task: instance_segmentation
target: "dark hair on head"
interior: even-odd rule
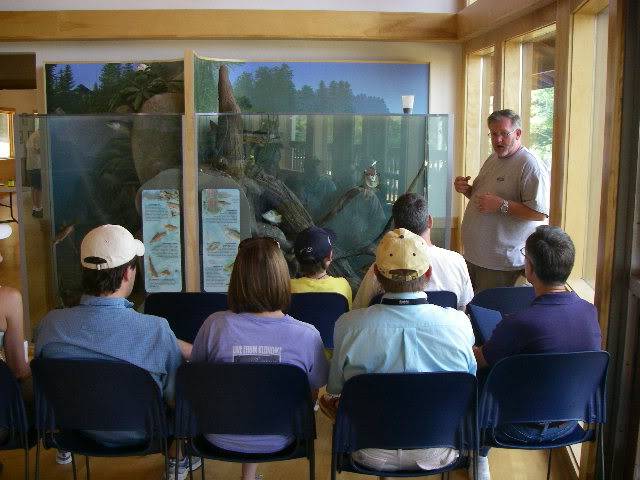
[[[83,292],[88,295],[97,296],[112,294],[121,287],[125,271],[129,268],[136,268],[138,260],[136,256],[132,260],[120,266],[114,268],[99,270],[82,267],[82,280]]]
[[[522,128],[521,117],[517,113],[510,109],[505,109],[492,112],[487,119],[487,124],[490,125],[491,123],[498,122],[503,118],[506,118],[510,120],[512,128]]]
[[[402,293],[419,292],[425,290],[428,279],[423,275],[415,279],[406,281],[402,281],[390,279],[384,276],[376,269],[375,271],[377,279],[386,293]]]
[[[565,283],[569,276],[573,267],[575,258],[575,248],[571,239],[567,233],[558,227],[543,225],[537,227],[535,231],[527,238],[525,246],[525,251],[532,265],[533,270],[536,275],[544,284],[551,285],[561,285]]]
[[[394,221],[395,228],[404,228],[417,235],[421,235],[427,228],[429,215],[427,202],[423,196],[413,193],[405,193],[397,199],[392,208],[392,214]]]
[[[233,268],[228,289],[228,303],[230,310],[236,313],[248,312],[253,313],[270,312],[287,309],[290,302],[290,278],[287,263],[276,241],[270,238],[257,238],[245,241],[239,248]]]
[[[321,273],[327,269],[330,263],[327,259],[324,259],[320,261],[308,262],[303,262],[298,259],[300,275],[304,276],[309,276],[316,275]]]

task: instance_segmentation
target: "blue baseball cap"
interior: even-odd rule
[[[300,232],[294,243],[294,249],[297,260],[301,263],[312,263],[319,262],[330,255],[333,247],[333,243],[335,236],[332,231],[323,229],[319,227],[313,226]]]

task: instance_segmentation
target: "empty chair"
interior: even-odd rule
[[[535,297],[535,293],[533,287],[529,286],[523,286],[519,287],[500,287],[483,290],[477,293],[467,307],[467,312],[469,315],[477,344],[483,344],[489,339],[494,329],[504,315],[514,313],[530,306]]]
[[[498,311],[503,315],[516,312],[530,305],[535,297],[533,286],[521,286],[519,287],[500,287],[488,289],[479,292],[475,295],[470,304],[479,306],[484,308]]]
[[[144,313],[166,318],[176,337],[192,344],[205,319],[212,313],[227,310],[227,293],[187,292],[164,292],[162,293],[152,293],[146,298],[144,306]]]
[[[335,480],[337,472],[344,471],[381,476],[404,477],[426,476],[468,466],[470,460],[469,452],[477,452],[478,440],[477,417],[477,389],[475,376],[465,372],[439,372],[435,373],[387,373],[358,375],[349,379],[345,384],[342,392],[333,433],[332,464],[332,479]],[[434,447],[449,447],[459,450],[459,457],[453,463],[435,470],[376,471],[357,463],[352,457],[353,452],[366,448],[404,449],[431,448]]]
[[[25,456],[25,463],[24,470],[25,480],[29,480],[29,449],[35,445],[36,441],[36,436],[34,430],[29,428],[26,413],[22,396],[18,383],[7,365],[4,361],[0,361],[0,450],[6,450],[23,449]]]
[[[187,439],[186,450],[189,455],[232,462],[249,463],[258,463],[307,457],[309,461],[309,478],[314,479],[315,459],[314,455],[315,421],[311,392],[306,372],[296,366],[284,364],[246,363],[207,363],[184,364],[178,371],[176,381],[176,436]],[[285,435],[293,437],[293,442],[282,450],[272,453],[241,453],[216,447],[205,438],[205,434],[254,435]],[[202,479],[206,475],[202,464]]]
[[[440,306],[446,308],[457,308],[457,298],[456,294],[450,291],[426,291],[428,303]],[[383,294],[378,294],[371,300],[370,305],[376,304],[380,303],[382,298]]]
[[[491,447],[523,449],[551,449],[590,440],[600,440],[600,460],[604,462],[601,428],[606,419],[605,390],[609,356],[606,351],[572,353],[516,355],[499,361],[490,371],[481,395],[479,412],[482,447]],[[501,428],[508,424],[549,424],[554,427],[567,426],[566,434],[554,440],[535,442],[517,441],[501,432]],[[578,421],[596,425],[595,430],[581,427]],[[550,450],[547,479],[550,472],[551,454]]]
[[[291,303],[289,311],[289,315],[298,320],[314,325],[320,333],[325,348],[333,349],[333,337],[334,327],[337,320],[342,314],[348,311],[348,304],[347,300],[343,295],[336,293],[299,293],[291,295]]]
[[[167,429],[165,415],[165,407],[159,387],[148,372],[129,363],[99,360],[35,359],[30,363],[33,372],[36,409],[36,424],[39,438],[45,448],[55,448],[72,452],[74,479],[77,479],[74,452],[86,456],[87,479],[90,473],[88,456],[134,456],[163,452],[165,460],[165,471],[168,475],[167,450]],[[106,446],[91,438],[98,432],[143,432],[144,440],[125,446]],[[39,478],[39,445],[36,460],[36,477]]]

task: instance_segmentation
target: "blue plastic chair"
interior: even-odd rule
[[[457,309],[458,305],[457,299],[457,295],[450,291],[429,291],[424,293],[428,294],[427,295],[428,303],[440,306],[444,308],[452,308]],[[380,304],[383,294],[378,294],[371,300],[369,305]]]
[[[227,293],[189,292],[164,292],[151,294],[145,299],[144,313],[163,317],[167,320],[176,337],[192,344],[200,328],[208,316],[215,312],[228,310]]]
[[[519,287],[500,287],[484,290],[477,293],[466,308],[469,315],[477,344],[482,344],[486,342],[497,324],[505,315],[517,312],[530,306],[535,297],[535,293],[533,287],[529,286],[523,286]],[[491,314],[491,310],[499,313],[499,318]]]
[[[498,311],[503,315],[514,313],[519,311],[529,306],[536,296],[532,286],[521,286],[519,287],[500,287],[488,289],[476,293],[470,304],[489,309]]]
[[[337,472],[345,471],[378,476],[411,477],[432,475],[468,466],[470,461],[469,452],[477,453],[478,445],[477,410],[477,389],[475,375],[463,372],[439,372],[435,373],[396,373],[364,374],[353,377],[345,383],[340,400],[333,432],[332,465],[331,479],[335,480]],[[389,472],[373,470],[354,461],[352,455],[354,451],[365,448],[404,449],[428,448],[431,447],[449,447],[458,449],[460,455],[454,463],[436,470],[398,471]]]
[[[28,421],[21,392],[17,381],[10,369],[4,361],[0,361],[0,430],[6,431],[6,437],[0,445],[0,450],[13,450],[20,449],[24,450],[25,458],[24,474],[25,480],[29,480],[29,449],[36,444],[36,439],[35,430],[29,428]]]
[[[162,452],[165,459],[165,472],[168,478],[168,463],[167,456],[168,434],[165,413],[165,407],[159,387],[147,371],[129,363],[98,360],[71,360],[38,358],[30,362],[33,375],[38,437],[46,448],[54,448],[71,452],[74,480],[77,476],[74,453],[85,455],[87,478],[90,478],[89,456],[111,457],[120,456],[136,456]],[[132,446],[106,447],[81,432],[88,430],[101,431],[145,431],[146,439]],[[39,443],[36,452],[36,478],[39,478]]]
[[[202,363],[183,364],[177,372],[176,385],[176,436],[186,440],[186,451],[187,455],[232,462],[257,463],[303,458],[309,459],[309,479],[315,479],[315,464],[314,441],[316,435],[314,414],[310,388],[306,372],[296,366],[284,364],[248,363]],[[253,454],[230,451],[214,446],[203,436],[208,433],[248,435],[289,435],[295,438],[294,443],[275,453]],[[206,476],[202,464],[202,480]]]
[[[291,295],[291,304],[288,313],[293,317],[304,322],[314,325],[320,333],[325,348],[334,349],[333,336],[335,324],[338,318],[344,313],[348,311],[348,304],[347,300],[343,295],[336,293],[296,293]]]
[[[604,466],[603,448],[601,426],[606,422],[606,382],[609,354],[603,351],[570,353],[518,355],[501,360],[490,370],[482,391],[479,410],[482,446],[518,449],[550,449],[547,478],[550,474],[551,449],[591,440],[599,441],[601,465]],[[532,444],[518,442],[501,434],[499,426],[506,424],[523,424],[558,423],[568,421],[579,421],[597,425],[595,429],[583,428],[578,424],[566,435],[556,440]]]

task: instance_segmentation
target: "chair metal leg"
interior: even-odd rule
[[[599,457],[600,463],[600,480],[605,480],[604,448],[603,435],[602,427],[603,426],[599,425],[596,430],[596,434],[598,438],[600,453]]]
[[[165,477],[166,479],[170,479],[169,465],[168,455],[168,449],[167,440],[166,436],[164,436],[162,442],[163,454],[164,458],[165,472]]]
[[[36,442],[36,453],[35,474],[35,480],[39,480],[39,469],[40,449],[40,439],[38,438]]]
[[[179,464],[181,457],[181,440],[176,439],[175,442],[176,446],[176,450],[174,466],[174,478],[175,480],[179,480],[178,469]]]
[[[308,447],[309,451],[309,476],[310,480],[315,480],[315,456],[314,441],[310,439]]]
[[[71,452],[72,465],[73,475],[74,480],[77,480],[77,472],[76,467],[75,456],[73,452]]]
[[[336,480],[337,472],[337,454],[334,452],[332,452],[331,463],[331,480]]]
[[[25,446],[24,452],[25,454],[25,480],[29,480],[29,452],[28,447]],[[27,443],[24,444],[27,445]]]
[[[202,457],[202,463],[201,470],[202,468],[201,476],[201,480],[205,480],[205,457]]]
[[[190,480],[193,480],[193,476],[192,465],[191,455],[187,455],[188,459],[189,471],[189,476]],[[186,453],[186,449],[185,447],[185,451]]]
[[[86,480],[90,480],[90,466],[89,457],[87,456],[85,456],[86,477]]]
[[[553,449],[549,449],[548,462],[547,476],[547,480],[551,479],[550,478],[551,472],[551,465],[552,453]]]

